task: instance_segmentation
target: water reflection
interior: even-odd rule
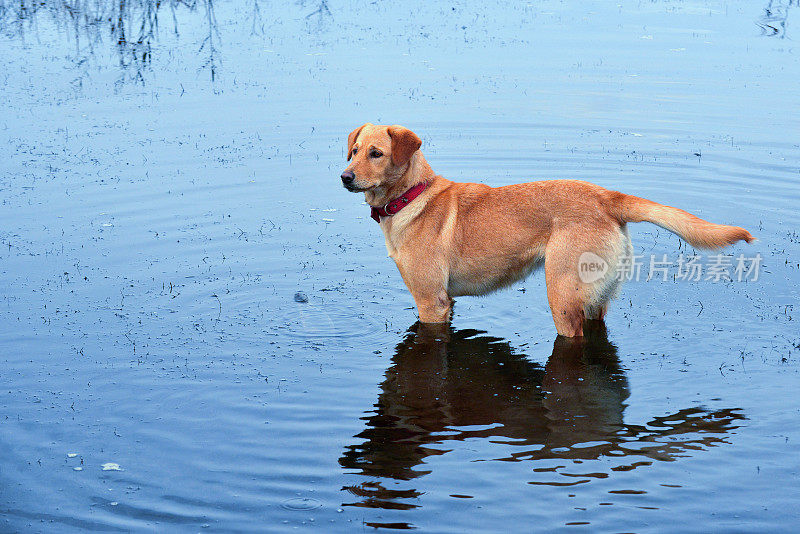
[[[42,42],[53,38],[45,29],[53,25],[58,33],[75,42],[75,67],[80,67],[90,58],[104,52],[100,47],[111,45],[122,75],[121,82],[133,80],[144,84],[148,70],[152,67],[153,54],[159,51],[158,40],[168,35],[177,38],[182,34],[179,28],[192,33],[193,39],[185,45],[198,51],[198,70],[207,70],[213,83],[216,79],[220,70],[221,41],[214,0],[0,0],[0,34],[19,38],[24,42],[30,34]],[[305,13],[306,31],[312,35],[328,30],[333,17],[326,0],[299,0],[295,5],[300,16]],[[262,0],[248,0],[250,7],[235,12],[243,18],[243,26],[250,25],[250,35],[264,35],[266,23],[273,23],[280,8],[271,6],[271,12],[262,13]],[[166,56],[172,57],[174,51],[162,46]]]
[[[431,472],[427,458],[448,453],[459,442],[469,438],[491,438],[491,450],[501,452],[479,459],[509,461],[533,460],[529,484],[563,486],[587,483],[593,478],[608,478],[615,471],[627,471],[659,461],[670,461],[725,442],[725,436],[744,419],[738,409],[708,410],[699,407],[687,408],[670,415],[652,418],[646,425],[625,424],[623,414],[630,391],[614,345],[610,343],[603,327],[596,327],[581,345],[560,336],[554,343],[552,354],[544,367],[528,360],[506,341],[475,330],[431,330],[416,324],[397,348],[375,408],[365,418],[367,428],[355,437],[363,441],[347,447],[339,462],[343,467],[369,479],[343,488],[355,498],[344,505],[406,510],[419,506],[420,491],[412,487],[386,487],[385,480],[412,481]],[[569,472],[568,465],[603,458],[607,461],[591,469],[610,471],[585,474]]]
[[[27,34],[32,33],[39,39],[50,37],[38,35],[44,22],[50,21],[75,42],[76,63],[80,65],[96,53],[96,48],[104,43],[107,37],[114,48],[119,66],[130,78],[143,83],[145,70],[150,67],[155,43],[159,39],[160,23],[166,11],[170,21],[168,32],[179,36],[178,17],[183,13],[190,13],[203,27],[203,36],[198,52],[202,60],[201,68],[206,68],[214,81],[218,67],[218,44],[219,38],[213,0],[113,0],[99,1],[77,0],[18,0],[14,1],[0,0],[0,32],[26,39]],[[254,0],[254,18],[258,13],[258,0]]]
[[[775,36],[782,38],[786,38],[787,21],[790,8],[797,5],[797,0],[770,0],[765,8],[762,16],[757,22],[762,31],[762,35]]]

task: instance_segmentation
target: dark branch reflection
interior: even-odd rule
[[[769,0],[760,19],[757,22],[762,31],[762,35],[771,36],[776,36],[780,38],[786,38],[787,22],[790,8],[797,5],[797,0]]]
[[[504,452],[487,460],[514,461],[534,460],[531,484],[562,486],[589,482],[591,478],[607,478],[611,473],[578,474],[567,472],[565,465],[553,466],[555,459],[566,465],[601,458],[614,458],[610,471],[627,471],[658,461],[670,461],[725,442],[725,436],[745,418],[736,408],[711,411],[698,407],[687,408],[670,415],[653,418],[644,425],[625,424],[623,414],[629,394],[628,384],[614,345],[610,343],[602,326],[590,331],[582,344],[559,336],[554,343],[552,354],[544,367],[528,360],[506,341],[475,330],[432,329],[415,324],[397,348],[374,410],[366,415],[366,429],[356,436],[360,442],[347,447],[339,463],[345,468],[368,479],[343,488],[357,499],[344,505],[400,509],[416,508],[420,491],[410,487],[387,488],[381,480],[412,481],[431,472],[425,461],[428,457],[445,454],[458,442],[470,438],[487,438]]]
[[[112,46],[122,75],[120,82],[133,80],[143,84],[152,65],[153,54],[159,52],[166,57],[171,55],[171,49],[157,46],[158,40],[166,34],[179,37],[179,17],[183,30],[189,29],[197,39],[186,44],[196,49],[199,60],[197,70],[205,70],[210,74],[211,82],[215,81],[220,71],[221,41],[214,0],[0,0],[0,34],[25,40],[31,37],[43,41],[53,37],[43,30],[51,24],[58,30],[59,36],[65,35],[74,42],[76,67],[80,67],[90,58],[97,56],[101,46]],[[298,0],[297,5],[298,15],[304,15],[307,33],[314,35],[329,29],[333,16],[326,0]],[[279,17],[280,8],[258,0],[245,0],[250,7],[242,10],[243,25],[250,25],[250,35],[263,35],[265,23]],[[262,14],[262,6],[269,8],[268,12]]]
[[[34,34],[38,38],[43,38],[38,33],[41,27],[42,17],[46,17],[74,40],[78,66],[87,60],[107,38],[115,49],[119,67],[129,78],[143,83],[146,70],[151,66],[152,54],[159,36],[160,22],[166,10],[170,23],[167,31],[179,36],[178,17],[181,12],[191,13],[204,28],[205,36],[199,46],[198,52],[203,59],[201,67],[209,70],[213,82],[216,76],[219,62],[217,44],[219,40],[213,0],[104,0],[98,1],[76,0],[20,0],[14,1],[0,0],[0,32],[11,35],[16,35],[25,41],[27,34]],[[258,0],[254,0],[254,15],[258,13]]]

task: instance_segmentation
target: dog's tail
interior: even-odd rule
[[[714,249],[726,246],[741,240],[751,243],[756,239],[744,228],[710,223],[683,210],[658,203],[631,195],[615,192],[612,201],[612,212],[622,222],[650,222],[676,234],[696,248]]]

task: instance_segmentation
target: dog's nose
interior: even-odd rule
[[[354,173],[350,170],[345,170],[341,175],[341,177],[343,185],[350,185],[354,182],[355,178],[355,177]]]

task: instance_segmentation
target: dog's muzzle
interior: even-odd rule
[[[355,174],[349,170],[345,170],[341,175],[341,179],[344,186],[347,187],[353,186],[352,185],[355,180]]]
[[[355,184],[355,174],[350,170],[345,170],[341,175],[342,184],[347,190],[353,192],[358,192],[363,190],[356,185]]]

